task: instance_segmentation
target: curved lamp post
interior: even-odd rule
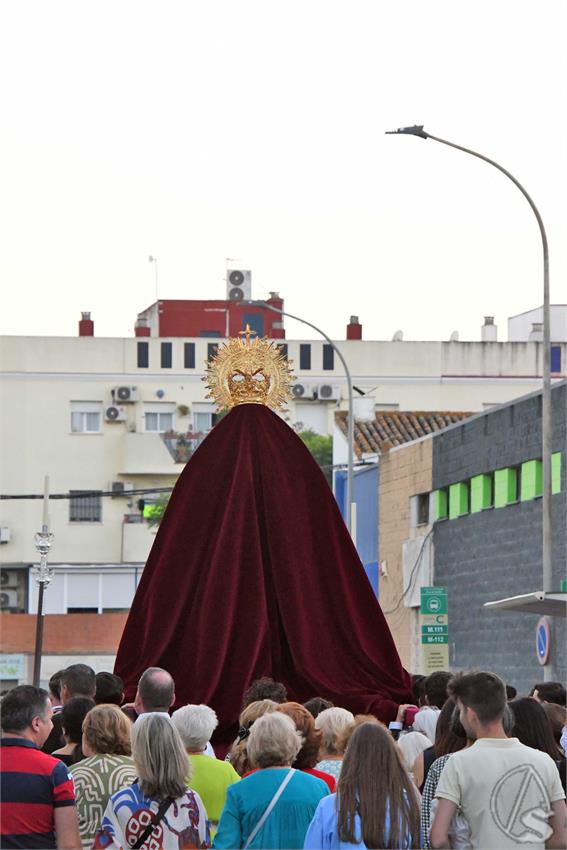
[[[547,238],[542,218],[534,202],[523,186],[510,172],[493,160],[475,151],[427,133],[422,125],[414,125],[387,132],[387,134],[409,134],[425,139],[430,139],[462,151],[487,162],[503,173],[517,186],[528,202],[537,220],[541,235],[543,251],[543,360],[542,415],[542,456],[543,478],[542,503],[542,568],[543,592],[552,592],[552,548],[551,485],[551,471],[552,427],[551,415],[550,310],[549,275],[549,259]],[[555,678],[551,662],[543,668],[547,680]]]
[[[354,423],[353,390],[352,379],[345,359],[341,352],[326,333],[309,321],[277,308],[265,301],[259,300],[245,302],[251,306],[262,307],[284,316],[291,318],[312,328],[323,337],[337,354],[343,366],[347,379],[349,406],[347,421],[348,460],[347,467],[346,516],[345,521],[347,528],[352,536],[352,499],[354,455]]]

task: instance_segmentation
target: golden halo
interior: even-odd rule
[[[247,324],[246,330],[242,332],[243,338],[232,338],[220,347],[217,353],[206,365],[206,375],[202,380],[206,381],[209,392],[206,397],[214,399],[219,410],[228,410],[240,404],[251,403],[261,404],[277,410],[283,407],[291,395],[290,388],[292,377],[289,363],[278,347],[266,338],[250,339],[253,333]]]

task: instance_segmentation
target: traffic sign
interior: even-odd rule
[[[448,625],[422,625],[422,635],[431,634],[448,634]]]
[[[447,595],[447,588],[443,587],[426,587],[421,587],[421,614],[446,614],[448,610]]]
[[[551,639],[549,622],[546,616],[540,618],[536,627],[536,653],[539,664],[543,666],[548,662],[551,645]]]
[[[422,635],[422,644],[448,644],[448,634],[442,634],[440,635]]]

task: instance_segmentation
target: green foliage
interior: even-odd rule
[[[155,503],[146,505],[144,509],[143,515],[149,527],[158,526],[162,519],[169,500],[169,494],[163,494]]]
[[[302,440],[318,464],[322,469],[329,484],[332,488],[332,458],[333,452],[332,437],[320,435],[310,429],[298,432],[298,435]]]

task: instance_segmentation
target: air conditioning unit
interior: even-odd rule
[[[18,571],[14,570],[6,569],[2,569],[0,573],[0,585],[2,590],[6,590],[10,588],[15,588],[18,584]]]
[[[315,400],[315,386],[311,384],[296,382],[291,387],[291,392],[294,399],[299,400]]]
[[[0,528],[0,543],[6,543],[10,542],[11,538],[11,529],[5,526]],[[6,571],[2,571],[2,575],[3,573]]]
[[[243,301],[251,299],[251,271],[247,270],[231,270],[229,269],[227,273],[227,299],[231,301]]]
[[[119,422],[126,421],[127,417],[126,409],[115,405],[110,405],[105,410],[105,421],[110,422]]]
[[[18,592],[15,590],[0,590],[0,609],[4,610],[17,609],[18,607]]]
[[[112,395],[113,401],[123,403],[131,403],[139,401],[139,392],[137,387],[127,386],[119,386],[112,389]]]
[[[132,492],[134,488],[133,484],[129,482],[117,481],[110,482],[109,489],[113,496],[123,496],[128,494]]]
[[[340,400],[342,396],[341,395],[341,390],[340,386],[328,384],[322,384],[318,386],[317,393],[320,401],[327,401]]]

